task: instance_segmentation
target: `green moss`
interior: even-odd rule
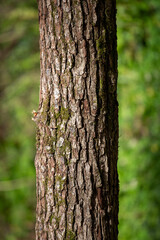
[[[62,198],[58,193],[54,193],[53,196],[56,202],[56,206],[59,207],[60,206],[64,206],[65,204],[65,200],[63,199]]]
[[[54,216],[56,215],[52,213],[52,214],[49,219],[50,224],[52,224],[52,220],[55,219],[56,223],[56,228],[60,227],[59,226],[60,221],[61,217],[59,216],[60,217],[56,216]]]
[[[60,149],[61,155],[64,156],[65,156],[66,152],[67,149],[71,149],[71,143],[66,139],[65,139],[63,144]],[[68,164],[67,163],[67,165],[68,165]]]
[[[52,223],[53,218],[54,220],[54,214],[51,215],[49,221],[51,225]]]
[[[54,137],[50,137],[48,141],[48,145],[50,146],[50,153],[55,153],[55,146],[56,138]]]
[[[66,240],[75,240],[76,238],[76,237],[75,233],[71,230],[67,230],[66,236]]]
[[[68,120],[70,116],[70,113],[68,108],[61,107],[61,118],[65,120]]]
[[[104,32],[102,34],[96,42],[96,46],[98,54],[98,59],[100,63],[104,63],[106,60],[106,49],[107,51],[106,46],[106,31],[102,31]]]
[[[55,216],[57,217],[55,217],[57,229],[59,227],[60,217]]]
[[[50,101],[49,94],[47,94],[46,98],[43,102],[43,110],[47,112],[49,111],[49,103]]]
[[[65,204],[65,200],[62,199],[57,202],[57,206],[64,206]]]
[[[52,106],[50,110],[52,114],[53,114],[55,119],[58,120],[60,117],[62,121],[64,118],[64,120],[68,120],[70,116],[70,113],[69,108],[64,108],[62,105],[59,112],[56,112],[53,106]]]
[[[57,112],[54,112],[54,116],[56,119],[57,121],[60,116],[60,112],[56,113]]]
[[[56,6],[52,0],[51,3],[53,14],[56,10]]]
[[[53,153],[55,152],[55,147],[56,143],[60,137],[61,137],[64,132],[65,134],[65,123],[63,129],[61,124],[64,119],[66,123],[69,118],[70,118],[70,113],[69,108],[61,107],[59,112],[56,112],[53,106],[51,106],[50,110],[56,121],[56,130],[55,137],[49,137],[49,139],[46,135],[46,141],[45,139],[46,145],[50,146],[50,152]],[[60,148],[60,154],[65,157],[66,153],[66,151],[69,147],[70,150],[70,142],[66,139],[65,139],[62,146]]]
[[[41,114],[41,116],[42,122],[46,123],[48,126],[50,122],[50,112],[49,114],[50,106],[50,98],[49,93],[48,93],[45,100],[43,102],[43,109],[42,107],[43,110]]]
[[[49,141],[49,135],[45,135],[43,141],[44,141],[44,145],[47,146]]]
[[[75,240],[76,238],[76,236],[74,232],[70,229],[69,228],[67,224],[66,238],[64,239],[69,240]],[[74,218],[73,211],[70,216],[71,217],[71,221],[70,224],[73,225]]]
[[[102,91],[103,87],[103,79],[100,78],[100,91]]]
[[[42,224],[43,226],[44,224],[44,219],[41,220]]]
[[[55,177],[56,183],[58,181],[60,185],[60,189],[61,191],[64,187],[64,185],[66,181],[67,180],[63,180],[61,176],[57,176]]]
[[[46,149],[48,153],[53,154],[55,153],[55,149],[56,137],[52,137],[52,136],[46,134],[44,137],[43,142],[44,142],[44,146],[49,146],[50,148],[51,149]]]

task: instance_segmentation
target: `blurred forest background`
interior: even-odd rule
[[[119,84],[118,88],[120,132],[119,149],[120,206],[119,221],[119,240],[160,240],[160,234],[160,73],[159,69],[160,61],[160,0],[155,0],[117,0],[118,49],[119,55]],[[35,171],[34,167],[35,145],[35,125],[31,120],[31,112],[38,109],[39,81],[39,37],[37,0],[1,0],[0,5],[0,100],[1,107],[0,128],[0,239],[7,240],[23,240],[34,239],[35,209],[36,202],[35,197]]]

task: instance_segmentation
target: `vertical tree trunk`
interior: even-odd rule
[[[37,152],[35,160],[37,179],[37,207],[36,240],[61,240],[66,239],[71,240],[75,239],[82,240],[116,240],[118,233],[118,185],[117,164],[118,142],[118,123],[117,82],[117,61],[116,38],[116,4],[114,0],[38,0],[40,28],[41,79],[40,86],[40,100],[38,112],[34,112],[34,119],[37,124]]]

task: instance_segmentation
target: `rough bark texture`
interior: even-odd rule
[[[115,0],[38,0],[40,32],[41,73],[39,110],[35,112],[33,119],[37,124],[37,152],[35,160],[37,179],[37,207],[36,240],[61,240],[65,239],[72,240],[76,239],[81,240],[116,240],[118,233],[118,185],[117,164],[118,142],[118,118],[117,87],[117,61],[116,38],[116,5]]]

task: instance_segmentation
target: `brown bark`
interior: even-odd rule
[[[92,240],[116,240],[118,233],[118,184],[117,165],[118,143],[118,114],[117,91],[117,61],[116,38],[116,5],[115,0],[38,0],[40,33],[41,74],[40,91],[40,100],[38,112],[34,112],[33,120],[37,122],[37,152],[35,160],[37,179],[37,207],[36,240],[61,240],[65,239]]]

